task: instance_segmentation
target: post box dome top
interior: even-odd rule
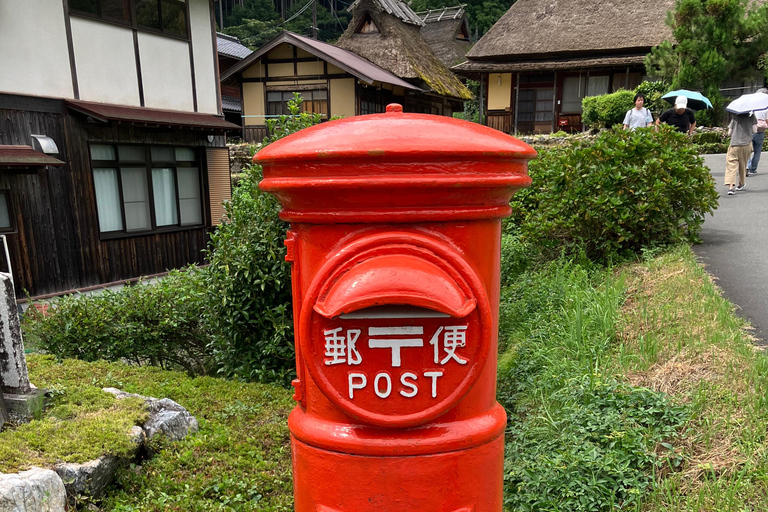
[[[535,150],[521,141],[492,128],[444,116],[404,113],[399,104],[389,104],[386,113],[351,117],[320,124],[291,135],[272,144],[257,153],[254,162],[264,165],[315,160],[319,163],[352,160],[363,163],[399,161],[462,160],[485,161],[512,160],[530,160],[536,156]]]

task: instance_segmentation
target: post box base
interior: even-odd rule
[[[306,444],[292,437],[295,512],[302,512],[501,512],[503,501],[503,470],[504,436],[500,435],[488,443],[468,449],[422,456],[394,457],[372,457],[346,454],[317,448]]]

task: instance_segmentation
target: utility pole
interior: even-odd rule
[[[312,7],[312,38],[316,40],[318,39],[317,28],[317,0],[313,0]]]
[[[219,30],[223,31],[224,27],[223,12],[223,4],[224,0],[219,0]]]

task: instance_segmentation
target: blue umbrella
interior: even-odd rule
[[[685,96],[688,100],[688,108],[695,110],[701,110],[711,108],[713,108],[711,101],[699,92],[682,89],[669,92],[661,98],[674,105],[675,99],[679,96]]]
[[[734,100],[725,109],[731,113],[742,114],[750,112],[764,110],[768,109],[768,94],[757,92],[758,93],[745,94]]]

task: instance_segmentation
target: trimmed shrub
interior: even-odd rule
[[[585,97],[582,101],[583,115],[583,122],[589,127],[593,129],[606,128],[610,128],[614,125],[622,123],[628,110],[634,106],[633,99],[635,94],[633,91],[621,90],[614,93],[599,96]]]
[[[696,144],[695,146],[697,153],[702,155],[707,154],[719,154],[726,153],[728,148],[728,143],[704,143],[702,144]]]
[[[724,139],[726,138],[725,134],[718,132],[715,131],[711,132],[695,132],[691,139],[693,143],[697,144],[718,143],[723,143]]]
[[[153,365],[168,369],[182,369],[193,375],[209,373],[214,367],[212,355],[207,348],[209,337],[201,320],[201,313],[207,300],[203,273],[195,267],[190,267],[185,271],[174,271],[156,283],[127,286],[115,291],[108,290],[100,294],[64,296],[51,303],[45,317],[34,308],[28,309],[23,320],[24,335],[31,346],[62,358],[75,358],[87,361],[106,360],[126,360],[138,365]]]
[[[591,143],[586,141],[541,151],[538,158],[529,164],[529,172],[533,180],[532,186],[517,193],[512,200],[513,213],[506,225],[507,232],[518,231],[525,238],[551,252],[584,250],[588,257],[601,261],[637,254],[644,248],[680,242],[697,242],[704,215],[716,209],[718,197],[712,177],[686,136],[667,126],[626,131],[618,127],[602,133]]]
[[[210,265],[207,270],[207,284],[210,301],[207,320],[214,337],[212,348],[221,374],[231,377],[235,376],[253,381],[289,383],[295,372],[295,357],[291,292],[290,265],[285,260],[286,250],[283,244],[288,225],[279,219],[280,204],[275,196],[261,192],[257,186],[263,175],[260,166],[250,165],[243,169],[243,174],[226,208],[227,214],[226,221],[212,234],[209,255]],[[264,146],[279,139],[320,122],[320,114],[301,113],[301,96],[294,93],[294,99],[288,103],[290,114],[268,121],[269,136],[264,140]]]

